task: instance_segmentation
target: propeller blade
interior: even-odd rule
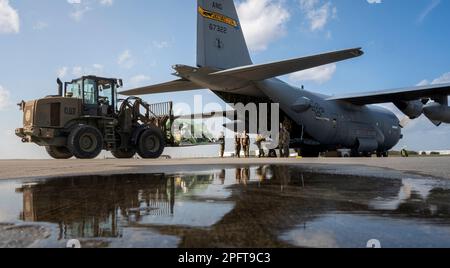
[[[433,120],[430,119],[431,122],[437,127],[441,126],[442,124],[442,122]]]
[[[409,125],[412,120],[407,116],[405,116],[400,122],[400,126],[403,128],[405,128]]]

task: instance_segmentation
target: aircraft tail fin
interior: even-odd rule
[[[197,17],[198,15],[197,30],[197,63],[198,67],[208,67],[223,70],[252,64],[250,56],[243,33],[242,29],[233,0],[198,0]]]

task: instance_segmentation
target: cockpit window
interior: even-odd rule
[[[66,92],[66,96],[69,97],[69,96],[75,98],[82,99],[82,95],[81,91],[82,85],[82,81],[79,81],[68,84],[67,83]]]
[[[113,103],[113,85],[110,83],[103,82],[99,82],[99,100],[101,100],[111,106]]]
[[[84,90],[83,88],[84,94],[83,92],[84,98],[84,103],[93,105],[96,104],[95,91],[96,84],[94,80],[90,79],[85,79],[84,82]]]

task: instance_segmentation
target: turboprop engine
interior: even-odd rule
[[[396,107],[399,109],[406,115],[411,119],[415,119],[420,117],[423,113],[424,105],[429,101],[427,100],[417,100],[415,101],[401,101],[395,102]]]
[[[423,109],[425,116],[429,119],[437,126],[441,125],[442,123],[446,123],[450,124],[450,108],[448,105],[442,104],[435,102],[426,105]]]

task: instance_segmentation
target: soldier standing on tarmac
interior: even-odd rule
[[[221,134],[218,140],[220,145],[220,157],[223,158],[224,158],[225,148],[225,137],[223,132],[221,132]]]
[[[245,158],[249,158],[250,156],[250,138],[246,131],[245,130],[241,138],[242,147],[244,151]]]
[[[282,126],[280,127],[279,140],[279,152],[280,158],[283,158],[285,154],[284,153],[285,143],[285,139],[286,135],[285,134],[285,130],[284,126]]]
[[[291,139],[290,135],[290,131],[292,128],[291,122],[286,118],[282,124],[281,123],[280,138],[279,147],[280,153],[280,157],[283,158],[283,157],[288,158],[290,155],[290,139]]]
[[[286,128],[284,128],[283,134],[284,132],[283,145],[284,146],[283,149],[285,159],[290,157],[290,139],[291,139],[289,130]]]
[[[239,158],[240,158],[241,148],[241,140],[240,135],[241,134],[237,133],[235,135],[235,156]]]

